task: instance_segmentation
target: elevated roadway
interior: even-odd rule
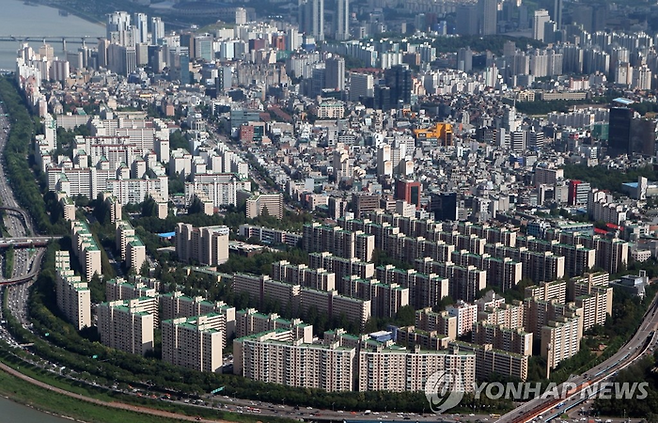
[[[567,383],[576,388],[568,388],[563,384],[558,387],[558,392],[561,393],[567,390],[566,395],[559,398],[549,395],[545,398],[539,397],[523,404],[512,411],[502,416],[497,422],[504,423],[523,423],[535,420],[548,421],[559,416],[566,411],[573,408],[586,400],[598,391],[595,385],[609,380],[619,371],[624,369],[650,352],[650,347],[655,346],[658,339],[657,333],[658,325],[658,295],[652,301],[638,329],[632,338],[611,357],[582,375],[570,379]]]

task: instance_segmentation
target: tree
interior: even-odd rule
[[[158,216],[158,206],[154,199],[152,197],[148,196],[142,204],[141,212],[143,217],[149,217]]]

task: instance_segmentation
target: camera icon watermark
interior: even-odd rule
[[[440,414],[453,408],[459,404],[463,398],[466,388],[463,376],[459,370],[455,369],[446,369],[435,372],[429,376],[425,384],[425,395],[430,405],[430,409],[436,414]]]

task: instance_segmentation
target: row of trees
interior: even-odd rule
[[[621,187],[623,183],[632,182],[636,182],[640,176],[648,178],[650,180],[656,180],[658,176],[651,166],[648,166],[620,171],[612,171],[604,166],[598,166],[590,167],[578,164],[579,165],[564,165],[564,178],[586,181],[590,183],[592,187],[617,193],[621,193]]]
[[[658,373],[655,366],[658,364],[658,355],[654,355],[642,358],[635,364],[619,372],[615,380],[619,385],[627,384],[628,388],[635,387],[633,391],[634,395],[621,396],[615,395],[617,392],[613,389],[610,398],[601,397],[595,400],[592,412],[596,415],[642,418],[651,423],[658,422]],[[644,393],[637,387],[639,382],[647,382],[645,389],[646,397],[643,399]]]
[[[9,182],[14,192],[20,193],[15,200],[31,215],[40,233],[62,234],[66,232],[66,224],[61,220],[51,220],[47,212],[46,204],[42,193],[29,166],[27,166],[30,146],[36,132],[36,126],[26,108],[13,80],[3,77],[0,81],[0,97],[4,103],[11,120],[11,127],[4,151],[4,163]]]

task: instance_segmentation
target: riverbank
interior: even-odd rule
[[[105,21],[101,19],[85,13],[74,7],[72,7],[62,3],[58,3],[54,4],[46,0],[32,0],[29,2],[37,6],[42,6],[51,8],[68,13],[86,21],[101,26],[105,27]],[[17,1],[24,1],[22,0],[14,0]]]
[[[228,421],[222,420],[199,419],[198,417],[182,415],[146,407],[114,402],[109,403],[54,387],[25,375],[0,362],[0,395],[16,402],[50,414],[71,419],[79,422],[92,421],[102,423],[175,423],[187,421],[193,421],[211,423],[229,423]]]

